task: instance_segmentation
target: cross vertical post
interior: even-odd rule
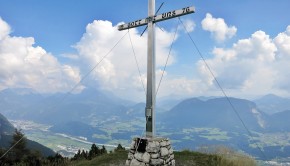
[[[175,162],[173,153],[171,153],[168,155],[161,157],[161,155],[156,158],[152,158],[150,154],[148,160],[139,162],[140,159],[137,159],[135,154],[143,154],[152,152],[151,150],[147,150],[147,147],[159,149],[155,154],[162,154],[159,144],[167,144],[166,148],[168,152],[173,151],[168,138],[161,138],[155,137],[156,132],[155,129],[155,104],[156,100],[155,67],[155,23],[184,15],[194,13],[195,10],[193,6],[167,12],[155,16],[155,0],[148,0],[148,17],[146,18],[137,20],[124,24],[118,26],[118,30],[124,30],[141,26],[147,25],[148,27],[147,55],[147,81],[146,104],[145,112],[146,122],[146,138],[134,138],[129,151],[128,158],[126,161],[126,166],[135,165],[146,165],[158,162],[161,162],[156,165],[164,164],[175,166]],[[156,141],[159,145],[157,147]]]
[[[144,19],[140,19],[135,21],[124,24],[118,26],[119,31],[123,30],[137,27],[141,26],[146,25],[148,26],[147,57],[147,83],[146,106],[145,110],[146,122],[146,137],[149,138],[153,138],[155,134],[155,105],[156,99],[155,101],[156,96],[155,79],[155,23],[184,15],[194,13],[195,10],[193,6],[189,7],[185,7],[181,9],[175,10],[160,14],[161,15],[155,15],[155,0],[148,0],[148,17]]]
[[[150,138],[154,136],[155,132],[155,96],[156,98],[155,83],[155,24],[153,21],[155,13],[155,0],[149,0],[148,3],[148,28],[147,59],[147,84],[146,105],[145,112],[146,120],[146,137]]]

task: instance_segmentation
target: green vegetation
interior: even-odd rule
[[[209,154],[197,152],[193,152],[186,150],[185,151],[177,152],[174,153],[177,166],[192,166],[196,165],[213,166],[255,166],[257,165],[255,161],[249,157],[242,156],[226,156],[218,154]]]
[[[255,160],[250,156],[247,155],[240,152],[237,152],[227,147],[219,145],[215,145],[213,146],[205,146],[200,148],[199,151],[204,154],[213,155],[217,156],[220,158],[219,163],[219,165],[224,166],[246,166],[244,165],[251,166],[256,166],[257,164]]]
[[[79,162],[81,166],[82,164],[83,163],[89,163],[89,160],[92,160],[96,158],[102,158],[99,156],[105,156],[108,154],[106,149],[103,145],[101,148],[98,147],[94,144],[92,144],[91,149],[88,151],[82,150],[78,150],[77,154],[75,154],[73,158],[69,159],[69,158],[64,157],[58,153],[53,156],[46,157],[42,156],[39,152],[28,149],[26,145],[26,139],[24,135],[21,131],[17,130],[15,130],[12,141],[10,147],[14,147],[9,150],[7,149],[0,149],[0,154],[1,158],[0,163],[1,166],[11,165],[24,166],[30,165],[45,166],[59,166],[80,165],[78,164]],[[119,144],[117,148],[113,151],[116,152],[120,152],[124,151],[125,153],[125,148],[124,148]],[[112,160],[114,161],[115,160],[111,158],[108,160]]]
[[[175,152],[174,154],[177,166],[182,166],[199,165],[214,166],[218,166],[221,161],[221,157],[216,155],[200,153],[201,152],[194,152],[187,150],[186,150],[179,152]]]
[[[26,146],[25,136],[19,130],[15,130],[13,137],[13,141],[11,142],[11,146],[18,142],[10,152],[1,159],[1,165],[30,165],[49,166],[47,165],[63,166],[67,166],[71,165],[78,166],[109,166],[107,165],[116,166],[122,166],[124,165],[128,155],[128,151],[123,147],[119,144],[114,150],[108,153],[106,148],[103,146],[100,148],[93,143],[89,151],[80,150],[71,158],[65,158],[59,154],[53,155],[55,156],[43,157],[39,152],[30,151]],[[204,146],[199,149],[199,152],[194,152],[187,150],[182,151],[178,152],[174,152],[176,162],[176,166],[206,165],[207,166],[245,166],[243,165],[251,166],[255,166],[257,165],[254,159],[244,154],[236,152],[228,148],[221,146]],[[0,155],[4,154],[6,150],[0,150]],[[25,139],[20,139],[23,137]]]
[[[183,150],[185,151],[178,152],[174,152],[176,162],[176,166],[194,166],[198,165],[203,166],[246,166],[244,165],[251,166],[255,166],[257,165],[255,161],[251,158],[247,156],[243,155],[236,155],[231,157],[222,155],[220,154],[209,154],[198,152],[194,152],[187,150]],[[128,155],[128,152],[124,150],[115,151],[114,152],[102,155],[91,160],[79,160],[72,163],[70,163],[76,166],[96,166],[94,165],[103,166],[124,166]]]
[[[70,160],[84,160],[82,159],[90,160],[98,156],[100,156],[104,154],[107,154],[107,151],[105,147],[103,145],[101,149],[94,144],[91,147],[90,151],[78,150],[77,154],[75,154],[73,158]]]
[[[15,131],[13,135],[12,140],[10,144],[11,149],[0,149],[0,155],[1,157],[0,164],[4,166],[9,165],[21,165],[19,166],[26,165],[50,165],[54,163],[60,163],[60,159],[62,159],[62,161],[65,161],[63,157],[61,155],[57,154],[53,156],[46,158],[38,151],[30,149],[27,146],[27,140],[23,133],[19,130],[15,129]]]
[[[115,151],[110,153],[99,156],[91,160],[79,160],[72,163],[73,165],[78,166],[109,166],[107,165],[114,166],[124,166],[128,155],[128,152],[124,150],[115,150]]]

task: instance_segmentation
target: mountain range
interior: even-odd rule
[[[243,121],[249,128],[251,130],[259,131],[265,128],[265,118],[268,116],[264,113],[259,111],[254,103],[250,101],[246,100],[233,98],[229,98],[231,103],[228,102],[227,98],[219,98],[211,99],[204,101],[197,98],[191,98],[183,101],[171,109],[167,114],[165,121],[170,125],[174,125],[177,127],[188,127],[192,126],[199,127],[218,127],[224,130],[233,131],[244,127],[241,122],[240,119],[244,120]]]
[[[202,144],[226,144],[230,146],[244,151],[258,157],[262,157],[257,148],[257,144],[263,145],[263,149],[272,157],[284,157],[290,146],[288,143],[280,144],[275,139],[269,138],[273,142],[268,141],[264,138],[290,132],[290,123],[288,119],[290,116],[290,99],[280,97],[273,95],[268,95],[252,101],[244,99],[219,97],[200,97],[174,100],[169,98],[157,104],[156,115],[156,129],[160,136],[166,136],[173,140],[175,148],[179,149],[186,148],[194,149]],[[61,133],[77,137],[81,136],[86,138],[90,141],[101,143],[112,143],[118,141],[130,141],[132,137],[142,134],[145,121],[144,115],[145,103],[136,103],[118,98],[110,94],[94,89],[85,89],[81,94],[66,94],[42,95],[28,89],[7,89],[0,92],[0,113],[13,120],[27,120],[52,126],[49,130],[56,133]],[[282,142],[290,140],[281,136]],[[252,132],[250,137],[248,131]]]
[[[48,96],[43,95],[34,93],[23,93],[23,91],[29,91],[25,89],[16,90],[7,89],[0,92],[0,103],[1,113],[5,115],[8,119],[21,119],[30,120],[47,124],[55,124],[67,122],[72,121],[79,121],[88,122],[88,117],[90,121],[95,118],[98,119],[105,119],[111,115],[118,116],[126,111],[122,100],[113,99],[108,97],[103,93],[96,90],[85,90],[79,94],[60,94],[60,93]],[[21,93],[17,92],[20,91]]]

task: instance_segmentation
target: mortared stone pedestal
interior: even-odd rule
[[[126,161],[126,166],[175,166],[175,163],[173,151],[171,144],[168,138],[161,138],[155,137],[157,138],[134,138],[132,141],[129,152],[128,157]]]

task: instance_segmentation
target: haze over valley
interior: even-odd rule
[[[96,143],[100,145],[105,145],[112,148],[120,143],[125,146],[129,146],[132,138],[138,136],[144,136],[144,127],[145,125],[144,114],[145,103],[137,103],[108,95],[101,91],[93,89],[87,89],[79,94],[69,94],[63,103],[58,101],[68,94],[59,94],[48,96],[42,95],[27,89],[7,89],[1,91],[1,96],[6,96],[1,98],[0,105],[2,109],[0,113],[7,117],[14,126],[22,129],[29,139],[39,142],[48,147],[65,155],[71,156],[80,148],[88,149],[92,143]],[[290,147],[289,140],[290,142],[290,125],[287,119],[290,110],[285,101],[289,101],[290,99],[280,97],[273,95],[268,95],[252,101],[244,99],[233,98],[229,98],[243,122],[253,135],[251,138],[239,118],[230,105],[225,97],[197,97],[185,99],[176,102],[176,104],[170,108],[162,108],[162,103],[169,103],[165,100],[157,104],[156,121],[156,125],[157,135],[170,138],[176,150],[188,149],[197,150],[203,146],[218,145],[223,145],[247,153],[265,161],[264,157],[256,147],[260,145],[267,157],[266,160],[277,158],[288,158]],[[265,103],[272,106],[272,110],[267,109],[263,110]]]

